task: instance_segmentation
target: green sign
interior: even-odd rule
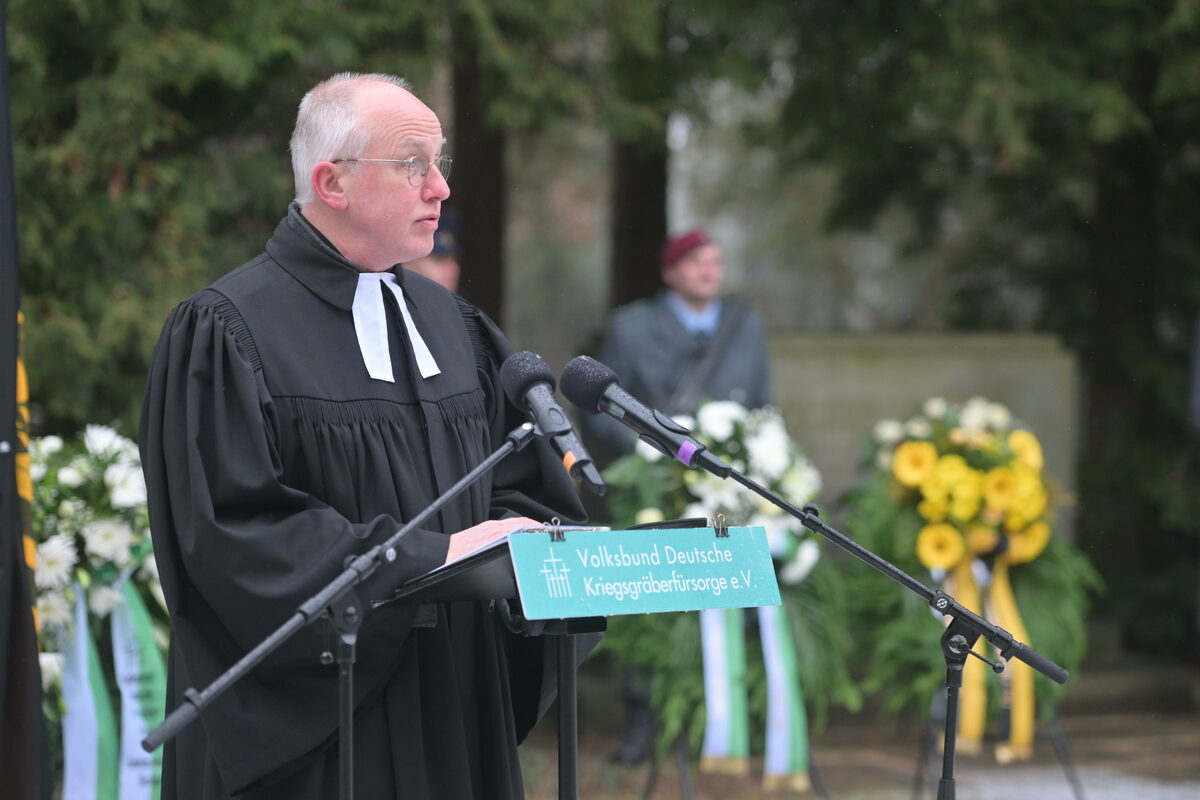
[[[560,619],[627,614],[778,605],[780,598],[764,529],[760,527],[730,527],[727,536],[718,536],[714,528],[616,531],[565,531],[558,542],[549,531],[515,533],[509,537],[509,547],[524,612],[527,619]]]

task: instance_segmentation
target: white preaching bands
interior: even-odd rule
[[[390,272],[374,273],[362,272],[359,276],[352,307],[353,319],[360,349],[367,370],[372,379],[395,382],[388,344],[385,306],[380,285],[390,288],[397,301],[414,353],[421,376],[427,378],[440,374],[440,369],[414,322],[404,297],[403,289],[397,284],[395,275]]]

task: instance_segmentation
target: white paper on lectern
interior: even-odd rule
[[[548,533],[554,531],[607,531],[612,529],[607,526],[586,526],[565,525],[551,527],[541,526],[520,528],[511,531],[507,534],[488,541],[461,555],[454,560],[443,564],[431,570],[427,574],[434,574],[467,558],[506,545],[510,536],[526,533]]]

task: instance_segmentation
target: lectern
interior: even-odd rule
[[[493,599],[515,633],[556,636],[558,695],[559,800],[574,800],[578,794],[578,745],[575,671],[579,657],[588,651],[577,646],[577,639],[602,632],[610,615],[778,605],[781,600],[763,527],[703,527],[602,530],[557,526],[519,531],[399,587],[392,601],[415,603]]]

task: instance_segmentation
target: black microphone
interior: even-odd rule
[[[511,354],[500,367],[500,381],[506,395],[515,406],[526,409],[535,425],[542,435],[549,438],[562,460],[564,467],[571,476],[583,480],[598,496],[605,493],[606,485],[572,426],[570,419],[554,398],[555,378],[545,361],[537,354],[527,351]]]
[[[706,450],[705,446],[690,436],[691,431],[657,409],[650,409],[623,389],[615,372],[602,363],[587,356],[577,356],[562,371],[562,393],[574,404],[588,413],[607,413],[637,433],[640,439],[668,457],[673,458],[688,467],[699,467],[722,478],[729,477],[732,468]]]

